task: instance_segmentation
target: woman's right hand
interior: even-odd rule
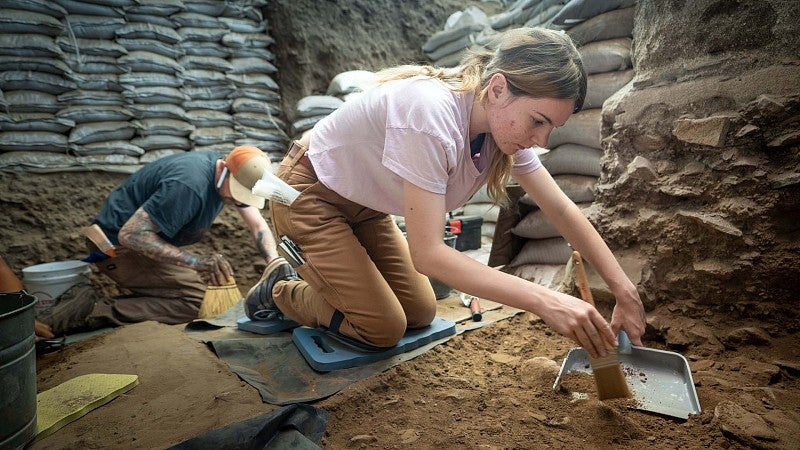
[[[572,296],[554,291],[550,291],[553,296],[545,305],[544,311],[534,312],[544,320],[546,324],[562,335],[572,340],[585,349],[592,358],[607,356],[609,348],[616,348],[617,342],[611,327],[598,311],[588,303]]]

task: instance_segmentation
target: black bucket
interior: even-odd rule
[[[21,448],[35,437],[37,424],[36,410],[37,406],[35,338],[34,329],[34,306],[37,298],[24,292],[10,293],[0,293],[0,394],[0,448]]]

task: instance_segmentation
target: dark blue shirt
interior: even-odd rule
[[[119,231],[139,207],[144,209],[159,229],[159,236],[171,245],[182,246],[198,242],[221,210],[224,204],[214,184],[216,161],[223,156],[215,152],[192,152],[185,153],[164,157],[146,165],[128,178],[123,184],[115,189],[107,198],[94,222],[100,226],[115,245],[119,245],[118,236]]]

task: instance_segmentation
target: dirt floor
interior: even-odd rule
[[[703,412],[684,421],[641,411],[624,402],[598,402],[590,378],[570,375],[559,392],[551,390],[558,368],[573,343],[555,334],[535,316],[526,313],[457,336],[422,355],[313,404],[331,413],[322,445],[326,448],[409,448],[520,449],[543,448],[745,448],[800,449],[800,334],[780,323],[745,322],[717,313],[689,317],[686,311],[696,311],[677,300],[648,311],[647,346],[679,352],[688,358]],[[38,390],[43,391],[80,374],[97,372],[138,374],[140,385],[32,446],[32,448],[164,448],[207,431],[278,408],[262,402],[257,391],[232,373],[207,346],[185,333],[182,327],[147,322],[122,328],[37,358]],[[124,179],[124,175],[103,173],[58,174],[0,174],[0,249],[18,274],[26,265],[85,256],[80,230],[98,209],[106,194]],[[199,252],[221,252],[233,260],[240,286],[252,286],[263,268],[239,218],[227,209],[218,219],[205,242],[195,248]],[[327,72],[316,68],[308,79],[300,77],[284,97],[285,104],[316,91],[337,71],[356,67],[358,63],[336,60]],[[429,22],[427,32],[408,32],[402,37],[418,45],[444,21],[446,8],[472,3],[440,0],[433,6],[442,20]],[[381,41],[379,32],[369,37],[385,49],[365,58],[371,62],[408,62],[422,53],[410,49],[405,61],[391,59],[393,46]],[[270,3],[273,14],[298,17],[310,7],[308,2],[287,0]],[[377,21],[382,15],[369,15],[366,0],[355,2],[350,15]],[[94,282],[108,294],[116,293],[105,279],[93,275]],[[351,49],[334,41],[324,47]],[[280,78],[286,83],[292,73],[285,69]],[[329,8],[339,2],[314,2]]]

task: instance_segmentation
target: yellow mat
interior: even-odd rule
[[[37,395],[37,427],[38,433],[34,440],[39,440],[53,433],[62,427],[135,387],[138,383],[138,376],[126,374],[88,374],[73,378],[51,389],[42,392]]]

